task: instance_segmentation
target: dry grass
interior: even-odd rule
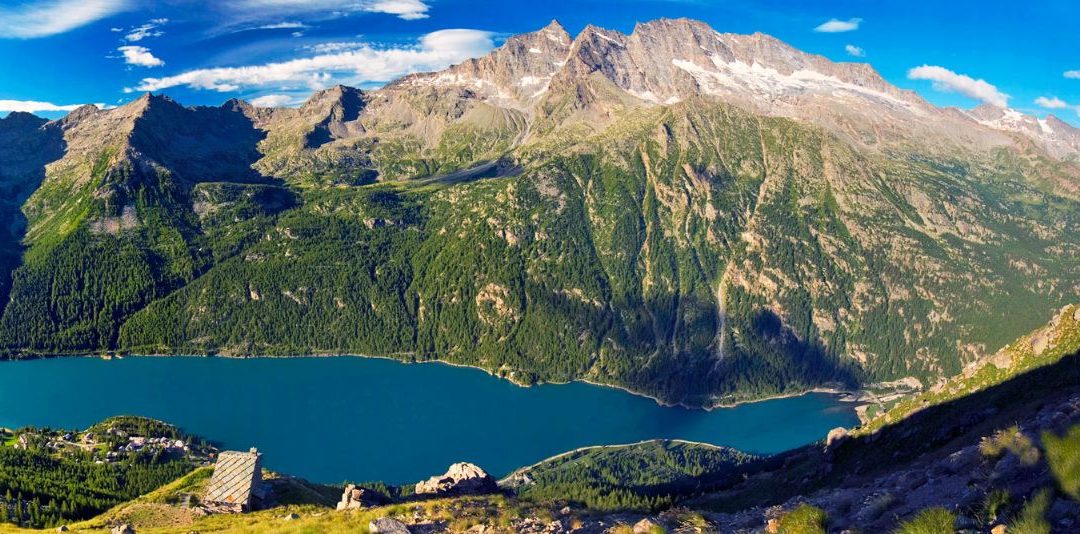
[[[1016,425],[1006,429],[996,431],[993,435],[980,439],[979,450],[985,456],[991,458],[999,457],[1006,452],[1010,452],[1018,457],[1023,465],[1030,466],[1036,464],[1040,459],[1041,455],[1033,440],[1019,430]]]

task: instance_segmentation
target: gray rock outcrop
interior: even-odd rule
[[[358,487],[352,483],[346,486],[341,498],[337,504],[335,509],[340,510],[357,509],[371,506],[374,502],[372,496],[368,490]]]
[[[471,463],[463,462],[451,465],[447,472],[443,475],[432,477],[426,481],[418,482],[415,487],[415,493],[419,495],[429,494],[440,495],[482,494],[497,491],[496,481],[481,468]]]
[[[372,520],[369,524],[369,532],[372,534],[410,534],[410,531],[404,523],[395,519],[387,517]]]

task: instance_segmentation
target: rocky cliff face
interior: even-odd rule
[[[1080,129],[1073,127],[1050,114],[1044,119],[1039,119],[1033,116],[1023,114],[1015,110],[986,104],[982,104],[966,113],[981,124],[1003,131],[1019,133],[1033,140],[1040,147],[1056,158],[1076,160],[1080,152]]]

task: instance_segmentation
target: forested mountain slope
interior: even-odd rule
[[[522,382],[585,379],[624,386],[672,402],[708,405],[815,387],[949,374],[1043,321],[1054,309],[1080,296],[1080,172],[1068,147],[1033,131],[998,128],[955,110],[942,110],[888,84],[867,65],[840,64],[800,52],[768,36],[720,34],[693,20],[661,20],[639,25],[631,35],[590,27],[573,39],[557,24],[509,39],[498,51],[440,72],[411,75],[373,92],[337,87],[317,93],[299,109],[264,109],[233,100],[218,108],[186,108],[164,97],[148,95],[114,110],[83,108],[53,123],[17,115],[2,121],[0,135],[20,138],[19,150],[0,149],[0,184],[26,193],[1,212],[11,233],[10,295],[0,320],[0,342],[10,356],[119,350],[146,353],[290,354],[353,353],[470,363]]]

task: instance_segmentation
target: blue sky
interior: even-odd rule
[[[799,48],[838,61],[870,62],[890,83],[916,91],[935,104],[970,108],[984,101],[1043,116],[1048,112],[1080,126],[1080,4],[1074,0],[1052,0],[1036,2],[851,0],[834,2],[666,0],[533,0],[527,1],[431,0],[0,0],[0,116],[16,108],[51,117],[62,115],[65,108],[82,103],[118,105],[146,90],[165,93],[186,104],[216,105],[235,96],[264,104],[295,105],[317,88],[340,83],[372,88],[409,71],[436,69],[481,54],[514,33],[536,30],[556,18],[574,35],[588,23],[629,33],[636,22],[662,17],[690,17],[704,21],[720,32],[766,32]]]

